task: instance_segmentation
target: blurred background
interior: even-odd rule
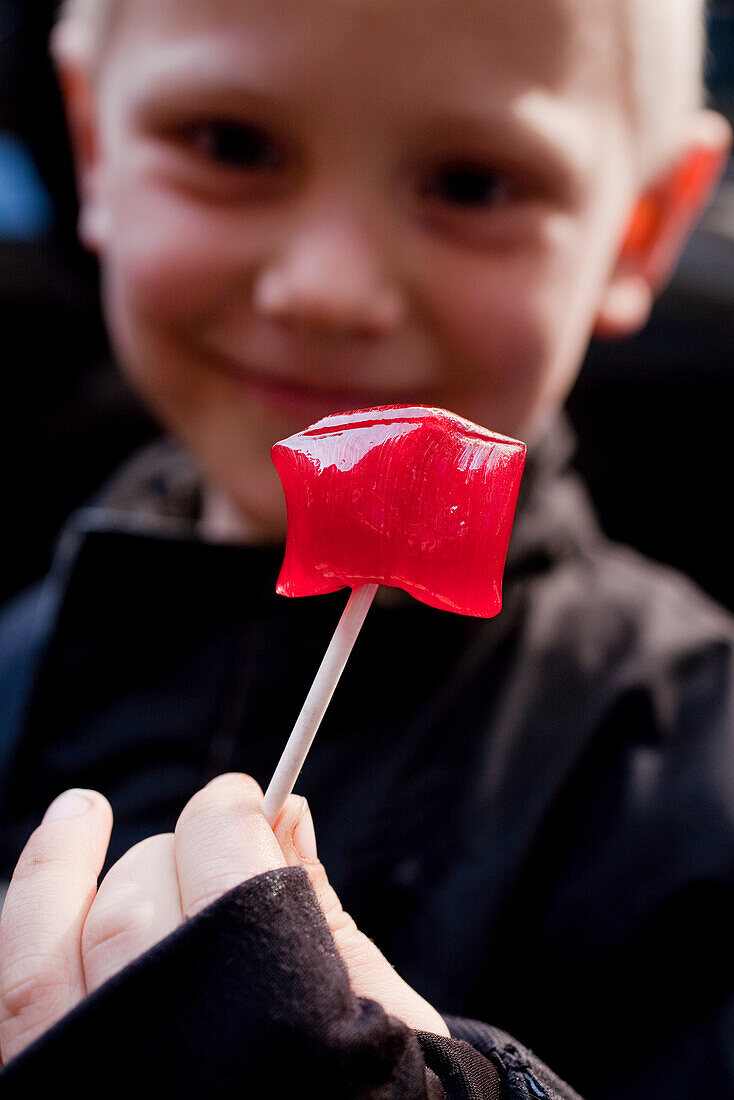
[[[126,454],[157,431],[119,378],[111,364],[99,313],[96,264],[75,243],[76,197],[58,93],[46,51],[56,0],[0,0],[0,486],[5,530],[0,578],[0,603],[47,570],[57,531],[70,510],[83,501]],[[659,302],[647,329],[633,341],[592,347],[568,407],[579,438],[577,465],[587,477],[607,533],[687,572],[718,599],[734,610],[731,527],[726,518],[734,465],[730,419],[734,410],[734,160],[708,213],[687,248],[676,277]],[[734,122],[734,0],[714,0],[710,9],[710,51],[708,75],[711,102]]]

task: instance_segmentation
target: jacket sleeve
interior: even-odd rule
[[[446,1020],[453,1040],[462,1040],[492,1063],[497,1070],[501,1085],[500,1097],[504,1100],[581,1100],[577,1092],[559,1078],[532,1052],[502,1030],[474,1020],[447,1016]]]
[[[162,1095],[174,1097],[283,1096],[318,1095],[320,1099],[377,1098],[384,1100],[538,1100],[573,1100],[571,1091],[543,1091],[550,1073],[507,1064],[507,1051],[488,1047],[486,1054],[459,1036],[448,1038],[414,1032],[371,1000],[356,998],[304,870],[287,868],[263,874],[237,887],[115,976],[0,1072],[0,1096],[11,1098],[62,1082],[95,1081],[107,1096]]]
[[[4,773],[17,749],[17,742],[30,701],[34,682],[51,634],[57,605],[60,598],[59,588],[53,578],[47,578],[14,598],[0,613],[0,778]]]

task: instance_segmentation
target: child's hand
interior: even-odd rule
[[[307,870],[357,994],[379,1001],[389,1013],[414,1028],[447,1035],[448,1031],[441,1016],[396,974],[379,950],[356,927],[343,910],[316,856],[313,828],[305,800],[291,796],[273,832],[261,812],[262,793],[255,781],[244,775],[228,775],[214,781],[188,801],[174,833],[152,836],[133,847],[112,867],[96,891],[97,878],[104,861],[113,819],[108,802],[94,791],[67,792],[54,802],[22,853],[9,888],[0,924],[0,1051],[4,1062],[15,1056],[101,984],[227,890],[256,875],[282,866],[300,864]]]

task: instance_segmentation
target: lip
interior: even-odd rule
[[[287,375],[255,369],[224,357],[218,356],[215,361],[218,369],[243,390],[286,414],[315,419],[325,415],[390,404],[428,404],[427,395],[419,393],[416,389],[406,390],[344,386],[322,386]]]

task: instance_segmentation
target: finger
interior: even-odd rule
[[[6,899],[0,923],[0,1048],[4,1062],[15,1056],[84,998],[86,991],[81,956],[82,927],[96,892],[97,879],[104,861],[112,825],[112,811],[106,799],[95,791],[70,790],[59,796],[48,809],[41,825],[33,832],[17,864]]]
[[[291,795],[273,828],[288,865],[301,865],[307,872],[341,957],[348,971],[352,988],[357,996],[367,997],[380,1003],[386,1011],[415,1029],[448,1036],[448,1027],[438,1012],[407,983],[400,977],[376,945],[358,927],[349,914],[345,912],[337,894],[329,882],[326,872],[317,855],[315,832],[309,806],[305,799]]]
[[[341,933],[341,928],[351,923],[351,918],[344,911],[337,895],[330,883],[326,872],[318,857],[316,839],[312,816],[306,799],[296,795],[290,795],[274,827],[274,831],[288,866],[302,866],[307,872],[322,909],[327,918],[332,934]]]
[[[170,833],[150,837],[131,848],[109,871],[101,883],[83,929],[81,945],[86,987],[90,993],[178,927],[183,921],[174,853],[174,834]]]
[[[217,778],[193,797],[182,812],[175,830],[175,855],[184,917],[191,917],[232,888],[255,875],[287,865],[274,834],[262,812],[262,791],[256,782],[247,775],[232,773]]]

